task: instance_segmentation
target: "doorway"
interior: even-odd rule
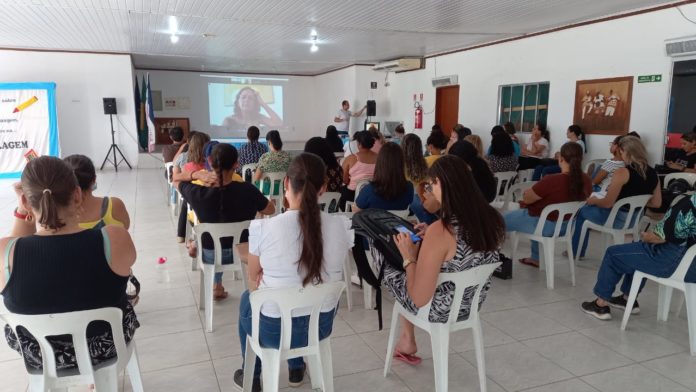
[[[667,128],[667,142],[664,154],[665,160],[671,160],[676,152],[680,149],[680,142],[682,134],[691,132],[696,129],[696,113],[694,104],[696,101],[696,60],[688,60],[686,61],[676,61],[673,68],[671,89]]]
[[[460,85],[457,85],[436,88],[435,123],[439,125],[448,137],[451,133],[453,128],[458,122],[459,98]]]

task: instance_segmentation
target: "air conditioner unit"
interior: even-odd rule
[[[666,52],[668,56],[677,57],[691,55],[696,55],[696,36],[689,37],[685,37],[668,40],[666,40]]]
[[[373,70],[377,71],[392,72],[400,72],[414,70],[423,68],[423,58],[402,58],[396,60],[379,63],[373,66]]]
[[[447,76],[437,77],[432,79],[432,86],[436,88],[439,87],[447,86],[452,85],[457,85],[458,83],[458,75],[449,75]]]

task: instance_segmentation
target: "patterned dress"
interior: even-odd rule
[[[489,165],[493,173],[501,172],[516,171],[518,164],[518,158],[514,155],[505,156],[489,155],[488,158]]]
[[[257,168],[263,171],[263,173],[282,172],[287,172],[292,159],[289,154],[285,151],[272,151],[266,153],[262,155],[258,162]]]
[[[253,164],[257,163],[262,155],[268,152],[267,146],[259,142],[251,142],[245,144],[240,147],[239,152],[239,161],[240,167],[239,172],[241,172],[241,166],[249,164]]]
[[[481,265],[499,262],[499,252],[474,252],[465,241],[459,237],[459,229],[455,226],[454,234],[458,238],[455,256],[442,264],[440,272],[445,273],[463,271]],[[406,280],[406,275],[404,271],[397,271],[386,262],[383,282],[389,289],[397,301],[409,312],[417,315],[418,309],[407,293]],[[455,285],[451,282],[446,282],[437,287],[433,297],[429,318],[429,322],[443,323],[447,322],[454,297]],[[472,299],[475,293],[476,287],[470,287],[465,290],[459,310],[457,321],[467,320],[469,316]],[[480,295],[479,306],[484,302],[490,286],[491,281],[487,282]]]

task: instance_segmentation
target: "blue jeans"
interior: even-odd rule
[[[572,239],[573,252],[576,257],[584,257],[587,247],[589,239],[589,233],[585,236],[585,241],[579,253],[578,253],[581,230],[583,225],[586,220],[601,225],[605,224],[611,211],[611,208],[603,208],[592,205],[584,205],[579,211],[576,217],[575,226]],[[617,215],[614,225],[614,228],[619,228],[624,224],[627,213],[620,211]]]
[[[561,169],[559,165],[544,166],[540,165],[535,168],[532,178],[533,181],[538,181],[543,177],[547,175],[561,173]]]
[[[418,195],[414,195],[413,199],[409,207],[412,213],[418,218],[419,222],[428,224],[429,225],[438,220],[439,218],[437,215],[429,213],[423,206],[421,201]]]
[[[276,318],[268,317],[261,314],[259,324],[259,341],[262,347],[269,348],[278,348],[280,344],[281,328],[281,318]],[[249,297],[249,291],[247,290],[241,295],[240,304],[238,328],[243,362],[245,359],[246,341],[247,335],[251,336],[252,330],[252,320],[251,307]],[[308,342],[308,329],[310,316],[300,316],[292,318],[291,348],[295,348],[307,346]],[[333,311],[320,313],[319,322],[319,339],[322,340],[331,335],[333,322],[336,314],[336,308]],[[303,357],[287,359],[289,370],[295,370],[302,369],[304,365]],[[261,361],[257,356],[254,371],[254,377],[257,378],[261,375]],[[244,370],[244,361],[242,367]]]
[[[516,231],[531,234],[535,232],[538,222],[540,218],[536,216],[530,216],[527,209],[521,209],[504,213],[504,219],[507,232]],[[556,222],[547,220],[543,228],[542,233],[543,236],[551,237],[554,233]],[[531,258],[539,262],[539,245],[537,241],[531,241]],[[567,228],[567,221],[564,221],[560,233],[563,234]]]
[[[634,272],[639,271],[660,277],[668,277],[673,274],[687,249],[687,247],[669,243],[656,245],[646,243],[642,241],[608,247],[597,275],[597,281],[593,291],[601,299],[608,300],[612,297],[616,286],[623,276],[621,291],[624,295],[629,296]],[[696,262],[692,264],[686,275],[685,281],[696,282]],[[642,280],[640,289],[644,286],[646,280]]]
[[[202,248],[202,259],[203,263],[208,264],[214,264],[215,253],[213,249],[208,249]],[[233,264],[233,249],[222,249],[222,264]],[[215,272],[214,283],[218,284],[222,282],[222,272]]]

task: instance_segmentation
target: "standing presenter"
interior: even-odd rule
[[[354,113],[350,111],[350,103],[345,99],[342,103],[342,108],[338,112],[334,120],[335,126],[340,136],[341,135],[348,135],[350,131],[350,123],[351,117],[358,117],[362,116],[368,105],[366,105],[359,111]]]

